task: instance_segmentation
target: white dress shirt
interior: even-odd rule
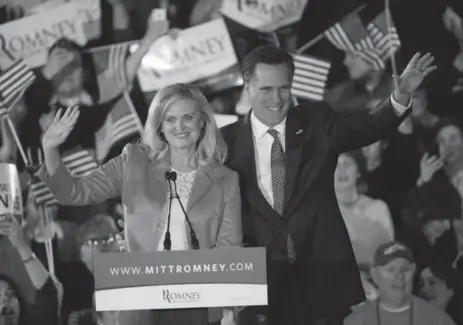
[[[261,192],[269,204],[274,208],[271,172],[271,149],[274,139],[267,131],[271,128],[263,124],[255,115],[253,111],[250,118],[253,136],[255,154],[256,170],[258,186]],[[286,118],[272,128],[278,132],[279,139],[285,152],[285,141]],[[406,107],[400,104],[391,96],[391,102],[394,109],[398,115],[402,115],[411,105],[411,101]]]

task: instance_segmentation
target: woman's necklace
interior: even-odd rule
[[[382,325],[381,320],[380,308],[386,311],[387,312],[394,313],[398,313],[403,312],[407,310],[409,310],[409,325],[414,325],[414,310],[413,301],[410,302],[410,305],[401,308],[395,309],[389,308],[385,306],[382,303],[380,307],[379,298],[376,302],[376,311],[377,325]]]

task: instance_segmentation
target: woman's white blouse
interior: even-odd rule
[[[188,250],[190,247],[190,240],[187,236],[187,229],[188,225],[184,214],[178,200],[174,198],[172,201],[171,212],[170,230],[171,236],[171,250]],[[197,171],[193,171],[188,173],[183,173],[173,169],[171,170],[177,172],[177,189],[180,199],[185,210],[187,209],[188,202],[195,177]],[[165,234],[167,230],[167,215],[162,237],[157,248],[160,251],[164,250],[164,244]],[[170,192],[169,190],[166,203],[168,206],[170,197]],[[171,181],[172,190],[175,192],[174,182]],[[168,208],[164,210],[168,213]]]

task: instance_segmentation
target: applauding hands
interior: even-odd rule
[[[52,122],[46,131],[42,139],[42,145],[44,149],[54,149],[58,147],[65,142],[70,133],[73,129],[76,122],[79,116],[79,111],[77,106],[66,109],[63,114],[63,109],[59,109],[56,114]]]

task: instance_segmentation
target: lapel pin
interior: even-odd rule
[[[300,134],[304,131],[301,129],[297,131],[296,134]]]

